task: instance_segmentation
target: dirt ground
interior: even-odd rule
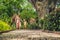
[[[41,30],[15,30],[13,31],[12,31],[5,33],[0,34],[0,40],[60,40],[60,35],[59,34],[51,33],[42,32]]]

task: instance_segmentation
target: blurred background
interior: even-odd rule
[[[41,30],[60,31],[60,0],[0,0],[0,31],[13,30],[13,29],[16,29],[16,24],[14,22],[12,22],[12,18],[15,14],[18,14],[20,18],[21,21],[20,21],[21,22],[21,26],[20,29],[34,29],[37,30],[37,29],[41,29]],[[24,22],[27,23],[24,25]],[[24,21],[24,20],[26,20]]]

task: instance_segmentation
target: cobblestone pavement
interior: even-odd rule
[[[60,40],[60,35],[59,34],[49,33],[43,32],[40,30],[13,30],[15,31],[11,31],[6,33],[0,34],[0,40]]]

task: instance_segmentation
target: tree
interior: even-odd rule
[[[43,27],[44,30],[45,19],[45,15],[46,16],[52,12],[54,12],[56,5],[56,4],[58,0],[28,0],[30,3],[31,1],[31,3],[35,8],[38,14],[38,23],[39,27]]]
[[[31,2],[35,8],[38,13],[38,17],[41,19],[43,19],[46,14],[51,12],[54,11],[57,1],[58,0],[29,0],[29,2]]]
[[[30,18],[32,14],[32,17],[36,17],[34,15],[35,14],[35,9],[32,7],[31,3],[29,3],[27,0],[0,0],[0,20],[2,20],[8,23],[8,24],[11,24],[11,18],[16,13],[17,14],[18,13],[20,15],[21,14],[21,19],[23,19],[23,17],[27,19],[27,18]],[[25,16],[22,16],[25,15]],[[25,14],[25,13],[27,13]],[[26,11],[26,12],[25,11]],[[27,17],[27,18],[26,18]]]

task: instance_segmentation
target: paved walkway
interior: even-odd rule
[[[7,33],[4,33],[0,35],[0,40],[8,40],[6,39],[13,40],[25,40],[32,39],[33,40],[35,37],[35,40],[40,40],[38,39],[40,38],[50,38],[48,37],[53,38],[59,38],[59,40],[60,40],[60,35],[58,34],[50,33],[46,33],[39,30],[14,30],[16,31],[11,31]],[[37,38],[37,39],[36,39],[36,38]]]

